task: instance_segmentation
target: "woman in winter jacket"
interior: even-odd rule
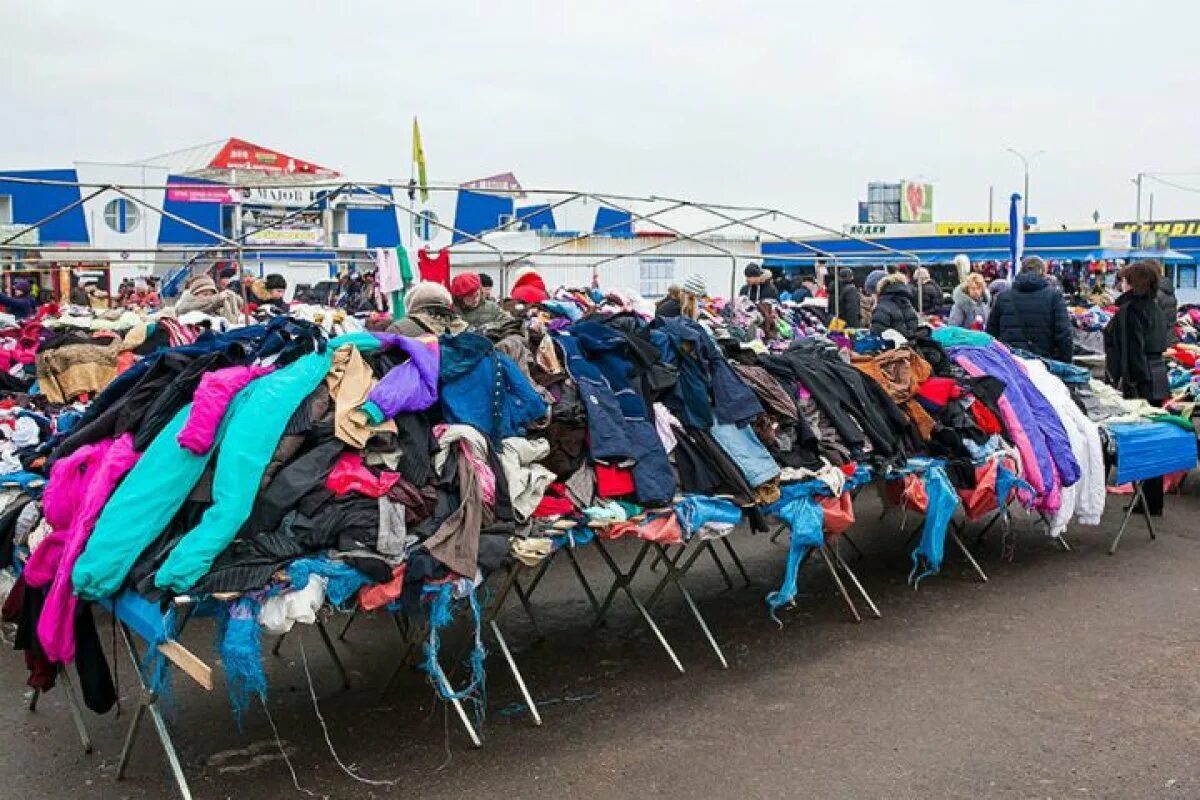
[[[907,339],[915,338],[919,325],[919,321],[908,280],[903,274],[898,273],[884,277],[878,284],[878,300],[872,313],[871,332],[877,336],[888,330],[895,330]]]
[[[953,292],[953,302],[947,321],[949,325],[982,330],[985,325],[989,315],[991,299],[983,276],[976,273],[968,276]]]
[[[455,310],[453,299],[449,291],[440,284],[432,282],[421,282],[406,293],[404,300],[406,316],[389,326],[388,332],[414,338],[429,334],[437,336],[448,334],[454,335],[466,330],[468,325]]]
[[[1153,261],[1139,261],[1124,268],[1118,276],[1128,288],[1117,300],[1117,311],[1104,330],[1106,368],[1111,382],[1121,390],[1126,397],[1145,399],[1153,405],[1161,405],[1168,396],[1168,377],[1162,354],[1167,347],[1168,325],[1157,302],[1160,274],[1158,267]],[[1163,488],[1161,478],[1145,482],[1144,487],[1149,514],[1160,515],[1162,511]]]

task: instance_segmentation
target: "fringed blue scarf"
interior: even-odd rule
[[[470,671],[470,681],[460,690],[454,690],[440,664],[439,659],[442,631],[452,623],[456,605],[453,598],[453,587],[450,583],[434,586],[427,586],[422,590],[432,597],[429,612],[430,627],[428,640],[424,648],[425,660],[423,668],[430,677],[441,697],[446,700],[468,700],[475,705],[477,720],[482,721],[486,699],[486,676],[484,664],[486,653],[482,638],[481,610],[475,587],[471,588],[466,600],[469,607],[474,628],[474,642],[467,661]]]
[[[927,508],[920,541],[911,555],[912,567],[908,581],[915,587],[923,578],[939,573],[943,560],[947,532],[952,516],[961,502],[941,462],[934,462],[926,471],[922,477],[927,497]]]
[[[791,540],[783,582],[778,590],[768,594],[766,600],[771,618],[782,627],[782,623],[777,615],[777,610],[793,601],[797,593],[798,571],[809,549],[823,546],[824,511],[813,498],[813,487],[808,483],[794,484],[783,487],[780,500],[766,507],[766,511],[777,516],[791,528]]]
[[[226,613],[219,618],[218,633],[219,639],[218,648],[226,675],[228,693],[235,720],[240,730],[242,714],[256,696],[265,700],[267,688],[267,683],[261,656],[261,638],[258,617],[260,602],[257,597],[247,595],[226,605]]]

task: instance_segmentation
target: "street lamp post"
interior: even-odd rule
[[[1025,214],[1026,218],[1031,216],[1029,197],[1030,171],[1030,162],[1047,151],[1041,150],[1036,151],[1027,155],[1009,146],[1006,150],[1019,158],[1023,165],[1024,173],[1024,198]]]

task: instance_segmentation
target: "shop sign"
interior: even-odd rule
[[[6,246],[22,246],[29,247],[39,245],[40,240],[38,227],[27,231],[28,224],[17,224],[0,224],[0,242],[6,242]],[[17,234],[22,234],[12,241],[6,241]]]
[[[1100,245],[1102,248],[1115,249],[1130,249],[1133,245],[1132,241],[1133,231],[1126,229],[1102,229],[1100,232]]]
[[[167,200],[174,202],[232,204],[238,202],[237,192],[233,189],[214,186],[172,186],[167,188]]]
[[[473,191],[489,191],[500,192],[522,198],[526,197],[522,188],[512,171],[479,179],[460,184],[460,188]]]
[[[1200,219],[1174,219],[1140,223],[1129,221],[1114,223],[1113,227],[1118,230],[1141,231],[1150,231],[1162,233],[1172,237],[1185,237],[1200,236]]]
[[[934,226],[930,224],[861,223],[843,225],[843,233],[848,236],[869,237],[923,236],[933,234]]]
[[[238,196],[238,202],[248,205],[257,205],[273,207],[302,208],[313,205],[317,200],[317,190],[309,187],[243,187],[233,190]]]
[[[250,233],[244,241],[249,245],[292,245],[323,246],[325,242],[325,231],[321,228],[267,228]]]
[[[936,235],[958,236],[992,234],[1008,234],[1010,225],[1006,222],[944,222],[936,224]]]
[[[213,169],[244,170],[284,174],[299,174],[325,176],[337,176],[336,172],[303,160],[293,158],[282,153],[258,146],[240,139],[232,138],[222,148],[208,166]]]

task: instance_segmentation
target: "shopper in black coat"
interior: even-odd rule
[[[1109,379],[1126,397],[1143,399],[1157,407],[1167,399],[1169,391],[1167,370],[1163,360],[1163,352],[1168,346],[1169,324],[1160,307],[1158,296],[1160,273],[1157,265],[1150,261],[1140,261],[1123,268],[1117,279],[1125,284],[1125,290],[1116,301],[1118,310],[1104,330],[1106,369]],[[1163,502],[1162,478],[1144,481],[1147,509],[1151,515],[1161,515]]]
[[[914,339],[920,324],[907,277],[900,273],[885,276],[878,284],[878,300],[871,317],[871,333],[878,335],[889,329],[897,331],[907,339]]]
[[[919,309],[922,314],[940,314],[945,302],[945,295],[941,288],[932,278],[928,270],[923,267],[918,267],[914,272],[914,279],[916,286],[914,293],[914,300],[919,299]]]
[[[861,295],[858,287],[854,282],[854,275],[851,269],[843,267],[838,272],[838,303],[837,314],[845,323],[847,328],[858,328],[862,327]]]
[[[1064,297],[1059,289],[1047,280],[1045,263],[1040,257],[1032,256],[1023,260],[1021,271],[1009,290],[995,298],[986,327],[988,333],[1009,345],[1048,358],[1069,363],[1073,355],[1073,343],[1071,325]]]

